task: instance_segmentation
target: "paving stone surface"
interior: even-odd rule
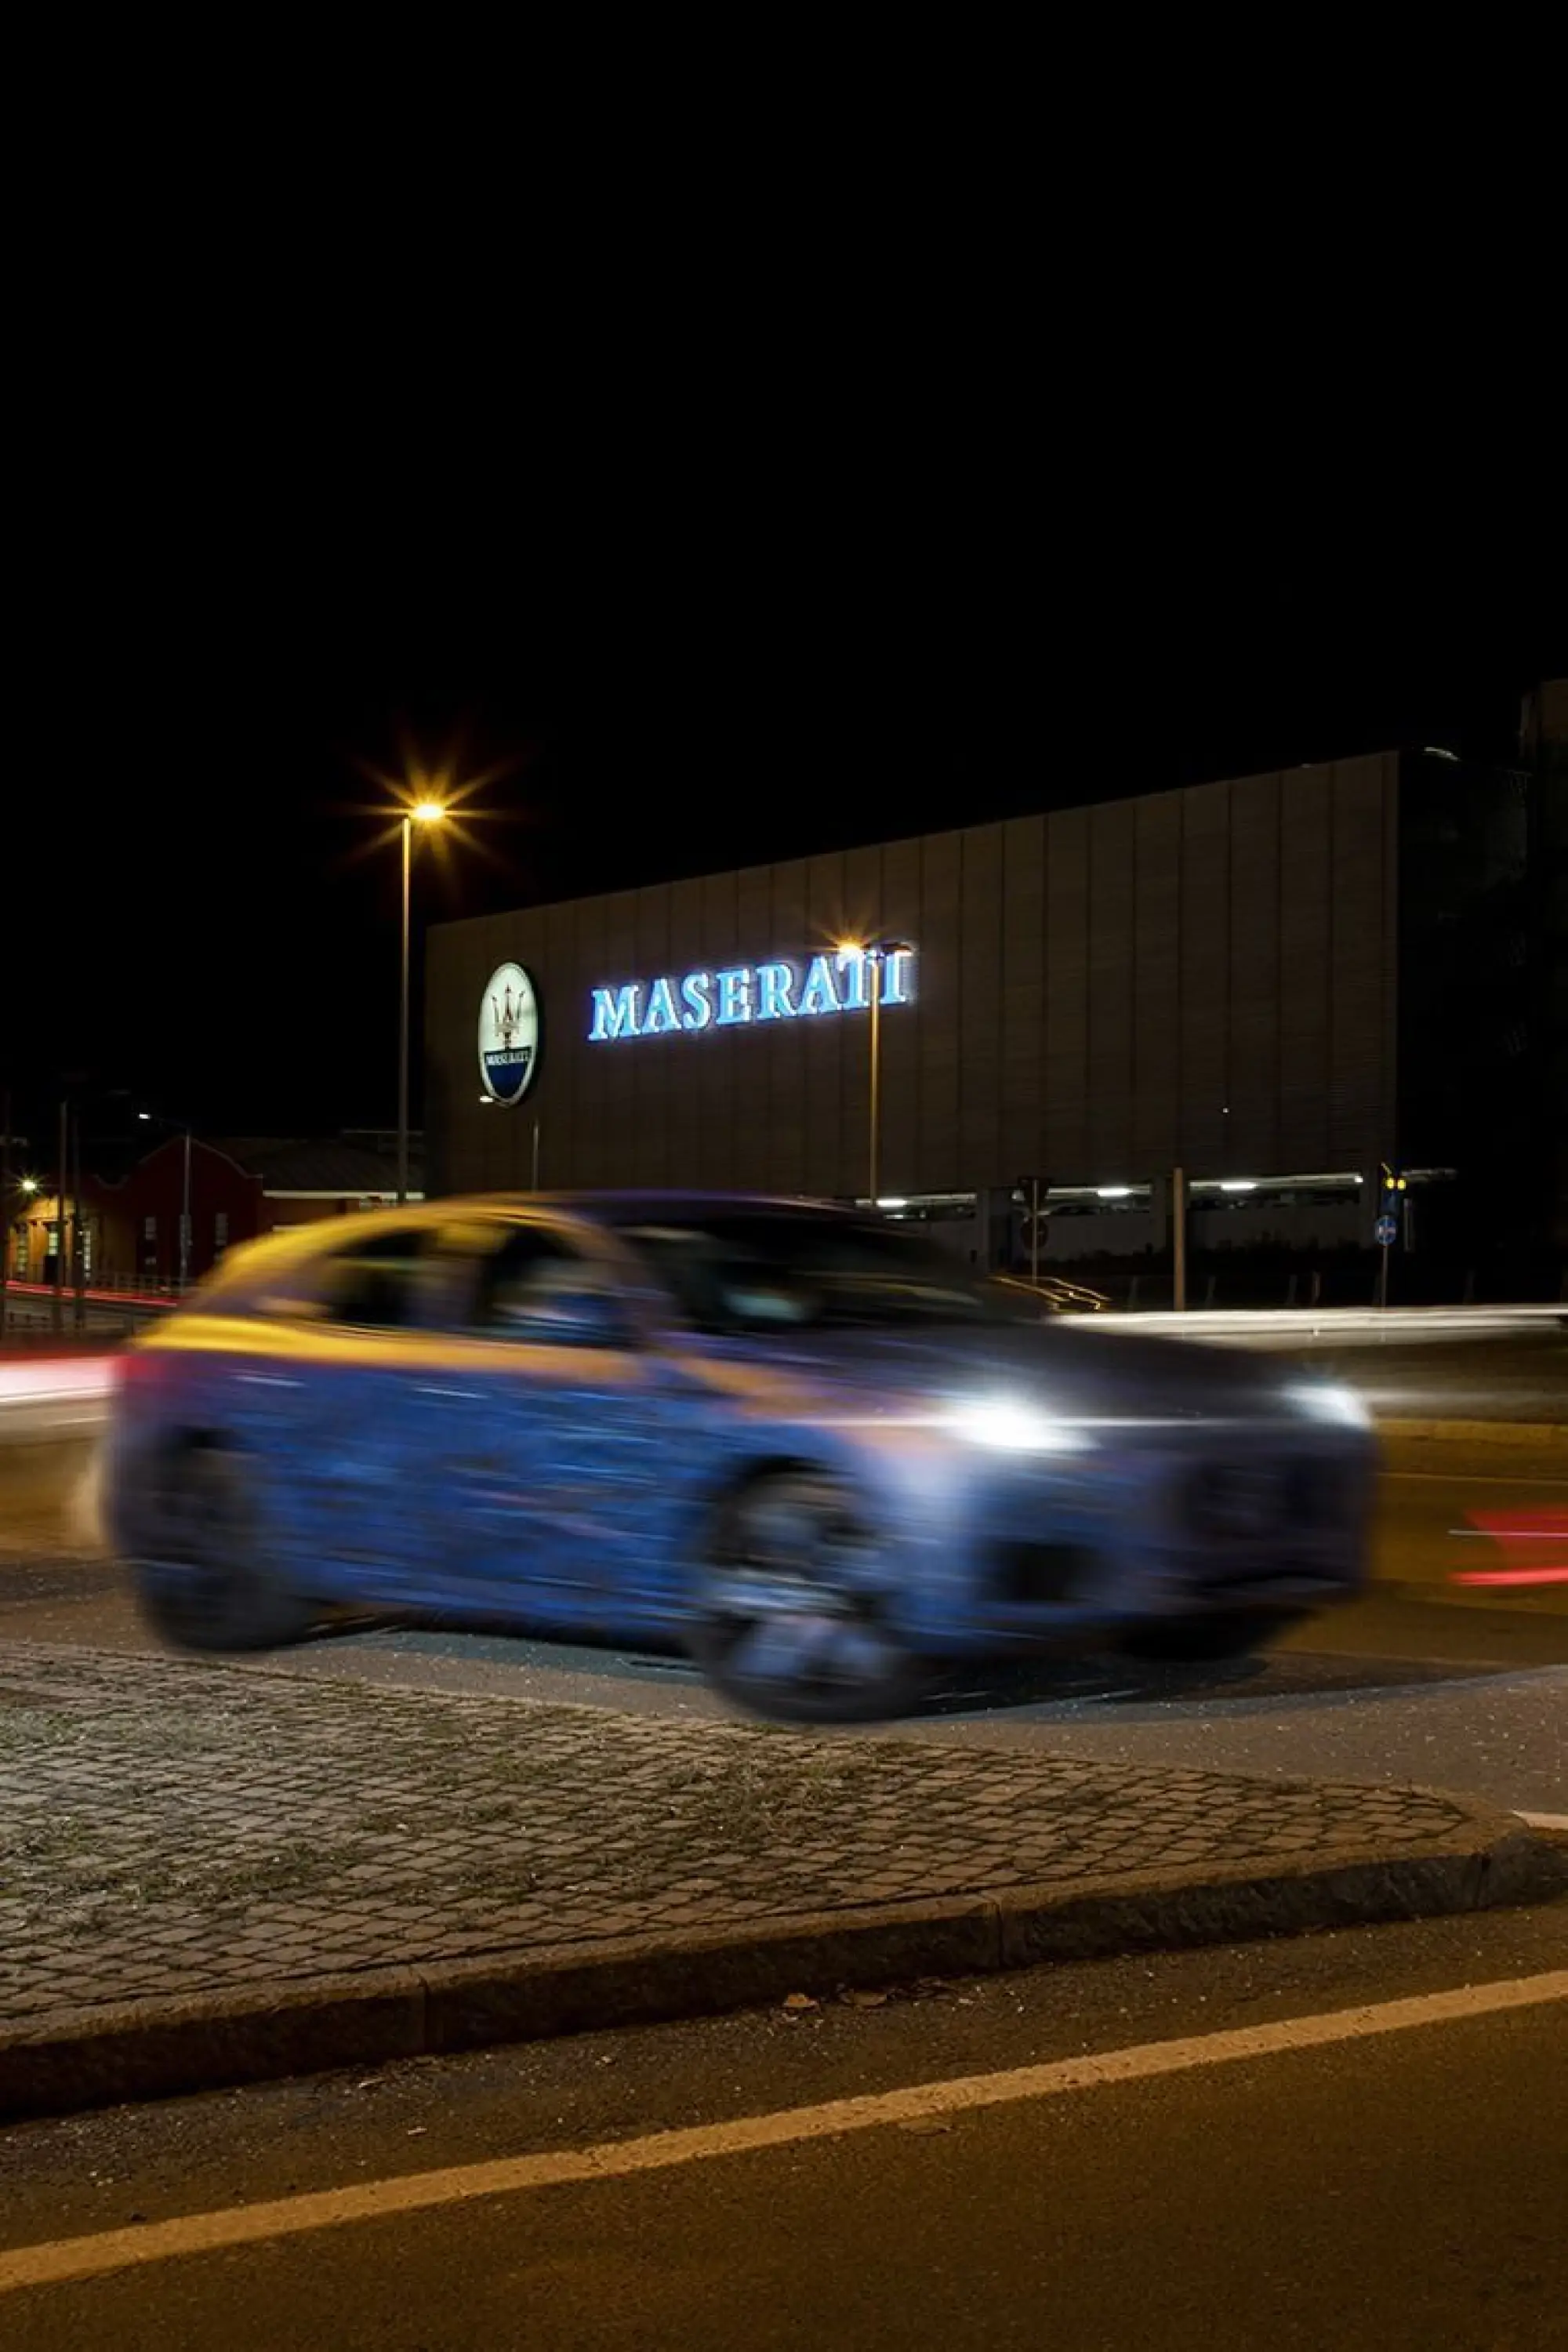
[[[1398,1856],[1464,1830],[1466,1809],[1432,1792],[1113,1765],[1024,1752],[943,1751],[899,1737],[839,1738],[739,1725],[695,1725],[494,1696],[401,1692],[189,1662],[20,1644],[0,1655],[0,2022],[135,1998],[696,1927],[711,1929],[877,1902],[1109,1883],[1150,1870],[1290,1866],[1357,1850]]]

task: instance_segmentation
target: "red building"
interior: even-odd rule
[[[162,1289],[178,1286],[182,1270],[182,1234],[188,1217],[184,1272],[192,1282],[207,1273],[227,1249],[279,1227],[395,1202],[396,1180],[387,1157],[357,1139],[226,1139],[214,1142],[174,1134],[118,1179],[83,1174],[79,1199],[66,1202],[67,1279],[98,1290]],[[45,1181],[24,1178],[14,1185],[5,1227],[6,1274],[13,1282],[48,1285],[54,1282],[60,1203]]]

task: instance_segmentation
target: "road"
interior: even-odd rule
[[[1357,1329],[1325,1316],[1317,1327],[1308,1315],[1182,1318],[1115,1317],[1102,1325],[1109,1337],[1153,1326],[1163,1331],[1257,1350],[1345,1381],[1360,1391],[1380,1418],[1451,1418],[1561,1423],[1568,1416],[1568,1307],[1532,1311],[1523,1327],[1500,1331],[1458,1315],[1436,1328],[1396,1317],[1384,1328],[1368,1317]]]
[[[1568,2326],[1568,1903],[1531,1910],[1051,1970],[406,2064],[20,2127],[0,2135],[0,2336],[10,2352],[213,2352],[304,2346],[398,2352],[774,2347],[1061,2347],[1063,2352],[1184,2352],[1191,2347],[1563,2352]]]

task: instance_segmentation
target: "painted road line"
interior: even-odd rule
[[[623,2140],[444,2168],[16,2249],[0,2255],[0,2294],[402,2215],[571,2183],[609,2180],[984,2109],[1502,2013],[1568,2000],[1568,1969],[1542,1974],[994,2073],[963,2077]]]

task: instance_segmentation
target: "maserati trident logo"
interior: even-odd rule
[[[540,1023],[537,995],[531,977],[521,965],[507,962],[494,971],[482,993],[479,1022],[479,1054],[481,1079],[487,1097],[500,1104],[520,1102],[532,1082],[538,1067]]]

